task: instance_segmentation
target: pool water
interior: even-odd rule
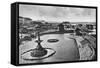
[[[54,62],[69,61],[75,61],[79,60],[80,56],[79,57],[79,53],[76,42],[72,39],[69,37],[73,37],[69,34],[46,34],[48,35],[43,35],[39,38],[41,38],[42,41],[43,39],[43,42],[41,42],[42,47],[47,48],[51,48],[55,50],[57,52],[52,56],[41,60],[27,61],[22,59],[21,56],[22,53],[28,50],[36,48],[37,44],[35,41],[36,40],[38,39],[36,38],[37,39],[32,39],[32,41],[24,42],[25,43],[19,46],[19,62],[20,64],[27,63],[37,63],[50,62]],[[52,43],[48,42],[48,39],[57,39],[60,41]]]

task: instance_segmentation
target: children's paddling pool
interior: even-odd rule
[[[32,49],[36,48],[37,44],[37,43],[34,41],[38,39],[36,38],[37,39],[32,39],[32,41],[28,41],[23,43],[23,44],[19,46],[19,61],[21,64],[24,63],[39,63],[43,62],[41,63],[46,62],[54,62],[69,61],[76,61],[80,58],[78,48],[75,41],[72,39],[68,37],[72,37],[71,36],[70,34],[48,34],[40,36],[40,39],[44,41],[41,42],[42,47],[47,48],[47,52],[48,50],[47,55],[47,56],[55,52],[56,53],[51,56],[44,59],[36,60],[29,61],[27,60],[22,59],[25,58],[29,58],[38,59],[35,57],[31,57],[29,52],[25,54],[22,56],[21,55],[22,53],[31,49]]]

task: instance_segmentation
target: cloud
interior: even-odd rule
[[[34,20],[43,19],[49,21],[64,21],[62,20],[66,21],[65,20],[73,21],[77,20],[75,21],[83,21],[83,18],[85,22],[85,20],[88,21],[95,21],[95,16],[96,12],[95,9],[86,8],[82,8],[68,7],[62,7],[50,6],[46,6],[32,5],[20,5],[19,10],[19,14],[20,16],[29,17],[33,19]]]

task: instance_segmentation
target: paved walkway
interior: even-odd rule
[[[96,41],[94,40],[96,39],[92,40],[94,39],[90,40],[91,39],[90,36],[83,36],[85,37],[79,36],[77,36],[75,37],[77,45],[79,49],[80,56],[80,60],[92,60],[92,59],[95,55],[94,47],[96,47],[96,44],[92,42]]]

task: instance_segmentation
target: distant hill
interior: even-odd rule
[[[32,20],[31,18],[19,16],[20,19],[23,19],[32,21],[32,23],[37,24],[41,23],[39,24],[43,23],[47,23],[45,22],[49,23],[54,24],[52,23],[56,24],[59,23],[57,24],[64,22],[62,21],[63,22],[51,21],[39,20]],[[69,20],[69,23],[74,24],[96,24],[96,22],[70,22]],[[66,20],[66,22],[67,22],[67,21]]]
[[[33,20],[31,18],[19,16],[19,18],[29,20]]]
[[[96,22],[69,22],[72,24],[96,24]]]

